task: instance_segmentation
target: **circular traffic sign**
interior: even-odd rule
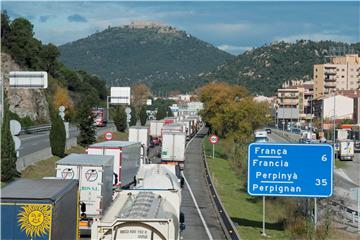
[[[18,135],[20,133],[21,129],[21,125],[19,121],[15,120],[10,120],[10,131],[13,136]]]
[[[61,112],[64,112],[65,110],[65,106],[61,105],[59,108],[60,113]]]
[[[125,112],[128,114],[130,114],[132,111],[130,107],[126,107]]]
[[[74,177],[74,172],[72,168],[65,168],[61,173],[63,179],[73,179]]]
[[[109,141],[112,140],[113,137],[112,132],[106,132],[104,135],[105,140]]]
[[[217,144],[219,141],[219,137],[214,134],[209,137],[209,142],[212,144]]]

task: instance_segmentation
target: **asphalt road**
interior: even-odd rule
[[[21,140],[21,146],[19,150],[19,153],[20,157],[25,156],[31,153],[50,147],[49,136],[49,131],[45,131],[47,132],[42,132],[30,134],[27,134],[19,136]],[[69,134],[71,139],[72,138],[77,137],[79,130],[75,127],[70,127]],[[108,125],[107,127],[103,128],[97,128],[97,135],[105,131],[108,127],[112,127],[112,125]]]
[[[206,183],[204,165],[202,157],[202,145],[204,134],[208,131],[204,127],[189,145],[186,152],[186,157],[184,174],[195,198],[199,208],[197,209],[191,195],[189,188],[185,185],[182,192],[182,203],[181,210],[185,215],[185,219],[186,229],[182,232],[181,237],[182,239],[191,240],[195,240],[210,239],[207,228],[212,239],[226,239],[225,235],[222,229],[214,207],[211,201],[211,197]],[[198,211],[199,209],[203,217],[204,223],[203,223],[199,214]]]
[[[42,132],[30,134],[22,135],[20,136],[21,142],[21,146],[19,150],[20,157],[24,156],[37,151],[50,147],[49,136],[49,131],[45,131],[47,132]],[[78,133],[78,132],[77,128],[73,127],[69,129],[70,138],[76,137]]]

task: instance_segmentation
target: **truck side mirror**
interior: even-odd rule
[[[118,183],[118,174],[114,173],[113,173],[115,181],[115,185],[119,184]]]
[[[185,183],[184,177],[181,177],[180,180],[180,185],[182,189],[184,187],[184,183]]]
[[[179,220],[180,224],[180,229],[181,231],[185,230],[185,216],[183,212],[180,212]]]

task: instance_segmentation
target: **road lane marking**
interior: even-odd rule
[[[181,173],[184,179],[186,185],[188,189],[193,201],[200,218],[207,234],[209,238],[209,240],[213,240],[213,238],[209,229],[202,214],[197,202],[190,186],[185,176],[183,170]],[[185,150],[186,151],[188,147],[193,140],[203,128],[203,126],[195,135],[187,144]]]

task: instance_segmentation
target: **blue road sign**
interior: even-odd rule
[[[333,149],[331,145],[323,144],[297,144],[265,143],[251,143],[248,149],[248,179],[247,190],[250,195],[259,196],[279,196],[302,197],[328,197],[332,195],[333,191]]]

